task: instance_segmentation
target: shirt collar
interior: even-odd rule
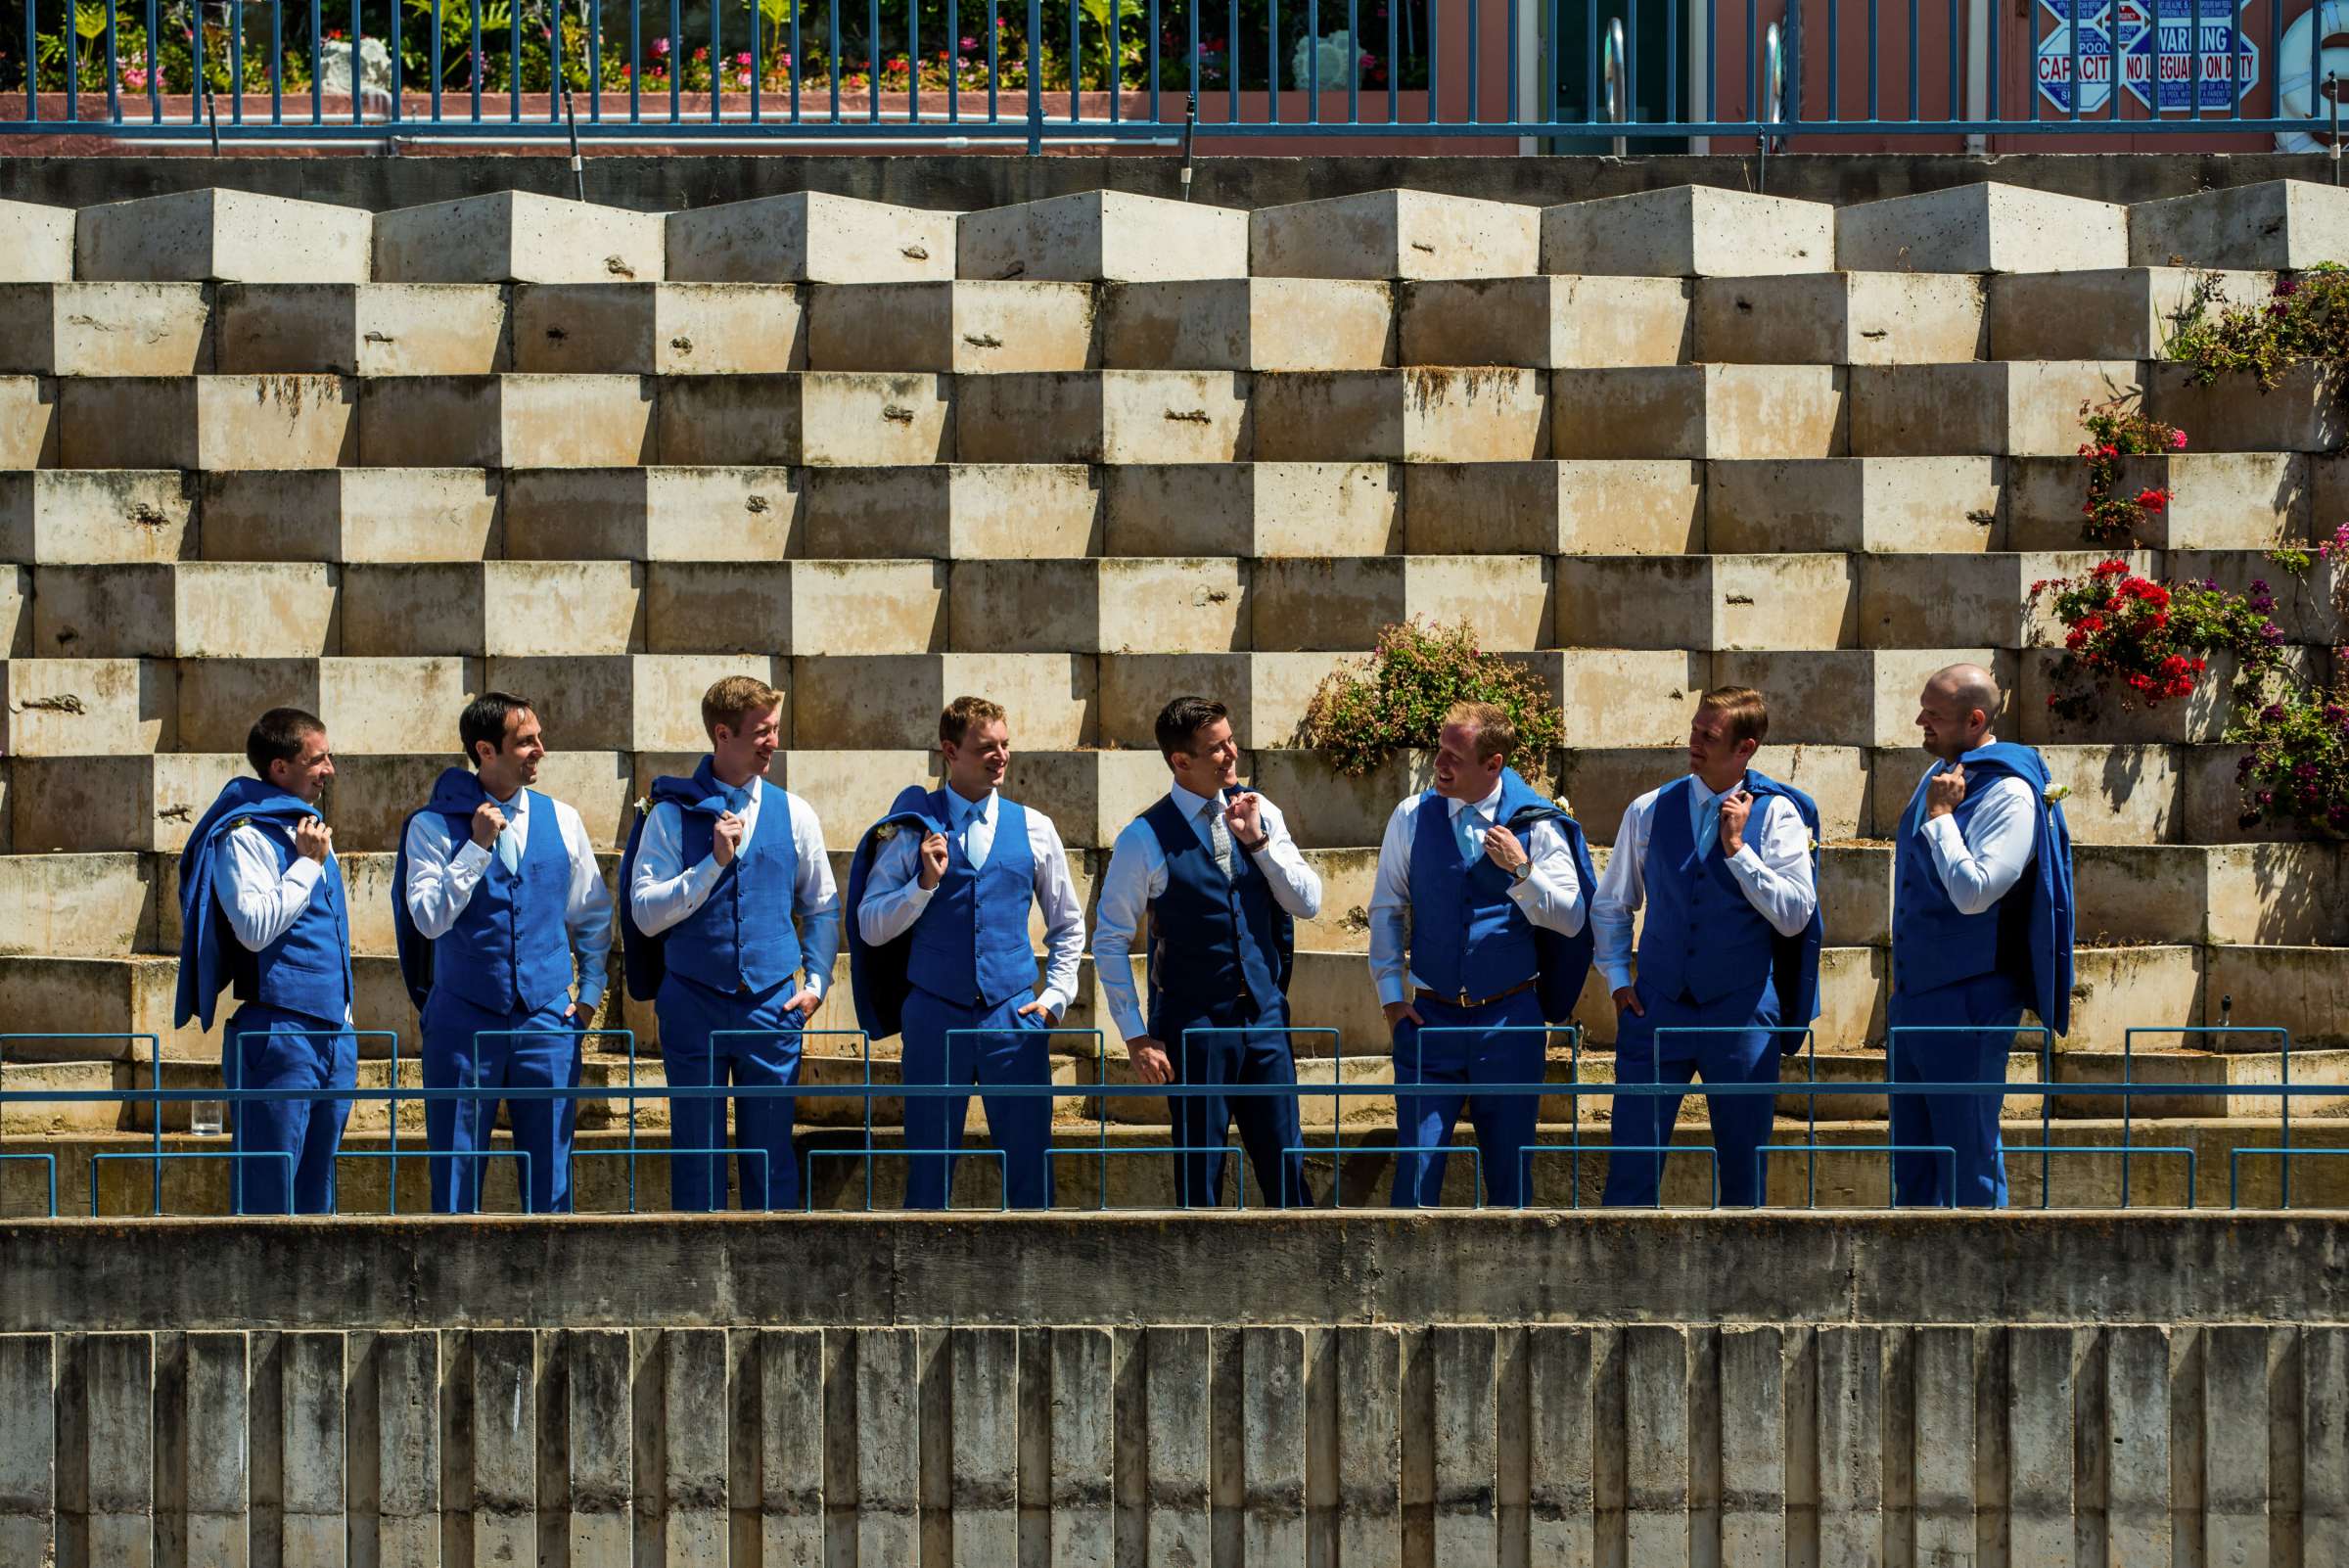
[[[1451,799],[1448,802],[1451,815],[1455,818],[1463,811],[1472,810],[1482,815],[1491,815],[1497,808],[1497,804],[1503,790],[1502,782],[1497,780],[1491,792],[1485,797],[1473,803]]]
[[[990,790],[977,802],[968,800],[946,785],[944,789],[949,812],[949,827],[960,827],[974,821],[991,822],[998,792]]]
[[[1187,818],[1197,818],[1205,811],[1220,805],[1220,791],[1218,797],[1204,797],[1194,793],[1178,783],[1170,785],[1170,795]]]

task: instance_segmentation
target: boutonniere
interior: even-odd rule
[[[633,807],[637,814],[642,815],[646,814],[649,808],[649,802],[647,797],[638,797],[633,803]]]
[[[2071,793],[2070,787],[2058,784],[2051,784],[2043,791],[2043,802],[2049,805],[2053,805],[2068,797]]]
[[[1815,855],[1819,853],[1820,846],[1816,836],[1807,835],[1807,853]]]
[[[873,839],[879,843],[887,843],[896,837],[899,831],[899,825],[894,822],[886,822],[873,829]]]

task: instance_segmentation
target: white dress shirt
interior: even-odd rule
[[[1101,885],[1093,945],[1096,972],[1115,1026],[1127,1040],[1147,1035],[1146,1020],[1138,1000],[1131,973],[1131,945],[1151,903],[1165,892],[1169,881],[1165,856],[1152,827],[1138,816],[1119,834]],[[1259,794],[1260,825],[1265,841],[1252,856],[1275,903],[1296,920],[1313,920],[1319,912],[1322,887],[1290,837],[1281,811]],[[1203,845],[1213,851],[1208,813],[1223,809],[1223,800],[1200,797],[1176,783],[1169,791]],[[1234,854],[1244,853],[1236,834],[1232,838]]]
[[[652,806],[642,831],[629,893],[631,917],[646,936],[658,936],[690,916],[704,903],[724,869],[711,853],[690,868],[682,865],[681,838],[682,814],[676,804],[666,802]],[[838,917],[841,900],[831,872],[817,816],[806,802],[784,789],[774,792],[784,806],[797,860],[794,906],[803,925]],[[748,852],[759,826],[766,794],[762,778],[754,777],[748,786],[748,802],[737,814],[744,826],[736,854]],[[808,971],[804,978],[806,988],[822,997],[832,977]]]
[[[1798,811],[1782,797],[1758,797],[1737,853],[1726,859],[1727,868],[1754,909],[1782,937],[1798,937],[1808,926],[1817,908],[1812,839]],[[1627,809],[1592,906],[1596,963],[1611,992],[1632,986],[1634,917],[1644,899],[1643,863],[1654,809],[1665,786],[1641,795]],[[1719,831],[1715,805],[1727,792],[1710,792],[1701,780],[1690,774],[1687,798],[1692,832]],[[1731,791],[1745,786],[1742,776]]]
[[[1046,983],[1036,996],[1056,1022],[1075,996],[1083,945],[1082,914],[1056,827],[1044,813],[1024,807],[1027,837],[1034,867],[1033,894],[1046,920]],[[858,934],[867,945],[881,946],[909,931],[930,902],[936,890],[919,885],[919,835],[901,832],[878,851],[857,914]],[[949,817],[947,836],[962,835],[964,854],[975,871],[984,867],[990,855],[999,814],[999,794],[991,789],[980,802],[969,802],[949,787],[944,791]]]
[[[325,867],[321,863],[297,853],[281,874],[269,836],[289,846],[294,842],[294,825],[279,820],[255,818],[230,829],[221,843],[227,853],[214,855],[211,888],[235,938],[250,951],[259,952],[287,933],[307,907],[313,890]],[[352,1020],[346,1007],[346,1024]]]
[[[1418,815],[1426,797],[1417,793],[1398,804],[1384,831],[1369,910],[1369,963],[1382,1006],[1409,1000],[1421,984],[1407,969],[1406,952],[1410,904],[1409,872]],[[1527,841],[1532,870],[1509,888],[1507,895],[1532,924],[1569,936],[1580,932],[1586,919],[1585,893],[1565,835],[1553,820],[1538,823]],[[1447,807],[1456,839],[1462,814],[1468,815],[1468,832],[1479,842],[1495,824],[1502,788],[1498,782],[1485,798],[1473,804],[1437,796]]]
[[[429,812],[413,817],[403,839],[408,867],[405,903],[420,936],[436,941],[453,928],[495,854],[474,842],[469,832],[452,856],[443,820]],[[564,920],[578,966],[577,1002],[582,1009],[593,1012],[603,992],[612,939],[612,901],[597,865],[593,850],[577,812],[566,803],[545,798],[571,866]],[[496,802],[508,820],[503,835],[513,837],[518,865],[527,853],[532,818],[530,790],[524,788],[511,799]]]
[[[1955,815],[1925,818],[1922,833],[1947,894],[1961,915],[1985,912],[2016,885],[2035,853],[2037,807],[2029,783],[2010,774],[2002,774],[1985,786],[1962,833]],[[1948,768],[1948,763],[1937,761],[1917,786],[1917,795],[1925,790],[1925,782]]]

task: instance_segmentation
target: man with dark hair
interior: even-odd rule
[[[345,880],[317,807],[336,769],[323,721],[302,710],[279,707],[262,715],[249,733],[247,755],[256,777],[232,779],[192,829],[181,858],[182,936],[174,1022],[210,1028],[219,990],[229,986],[241,1004],[225,1028],[222,1044],[222,1080],[231,1089],[348,1092],[357,1076]],[[290,1097],[280,1101],[237,1101],[232,1112],[231,1205],[239,1214],[325,1213],[333,1208],[335,1159],[349,1110],[348,1099]]]
[[[1082,913],[1060,839],[1050,818],[998,793],[1011,757],[1005,712],[988,699],[963,695],[942,712],[939,730],[944,783],[935,792],[911,785],[858,845],[850,875],[850,951],[859,1018],[875,1040],[902,1033],[902,1081],[913,1084],[1050,1084],[1049,1035],[1075,995],[1083,944]],[[984,1097],[990,1140],[1003,1157],[1002,1187],[1010,1208],[1043,1208],[1051,1205],[1050,1131],[1054,1102],[1047,1096],[989,1094]],[[964,1133],[968,1097],[908,1096],[904,1114],[906,1146],[915,1150],[958,1150]],[[953,1156],[917,1153],[908,1170],[906,1205],[917,1210],[947,1207]],[[1043,912],[1048,966],[1040,992],[1030,935],[1031,909]]]
[[[1564,808],[1537,792],[1510,764],[1518,740],[1507,713],[1489,703],[1461,703],[1448,712],[1440,728],[1432,788],[1398,804],[1383,835],[1370,909],[1370,969],[1393,1039],[1400,1148],[1391,1201],[1398,1208],[1438,1204],[1453,1127],[1465,1104],[1475,1131],[1485,1195],[1491,1204],[1514,1206],[1524,1202],[1540,1096],[1484,1091],[1478,1086],[1543,1083],[1549,1031],[1569,1018],[1590,963],[1585,905],[1593,875],[1581,829]],[[1405,1085],[1441,1085],[1436,1093],[1405,1095]]]
[[[511,1086],[576,1086],[580,1068],[579,1030],[589,1026],[605,987],[613,907],[583,824],[574,807],[531,790],[545,753],[541,722],[528,698],[494,690],[478,696],[459,716],[459,734],[469,765],[443,771],[427,806],[407,819],[392,881],[393,917],[404,980],[421,1016],[423,1076],[427,1088],[477,1087],[490,1091],[482,1099],[427,1101],[427,1147],[449,1152],[431,1160],[432,1204],[443,1214],[478,1211],[485,1174],[478,1151],[487,1148],[499,1090]],[[517,1180],[530,1213],[566,1213],[572,1209],[570,1161],[576,1101],[522,1097],[506,1102],[516,1146],[528,1160]]]
[[[840,939],[840,903],[815,812],[804,800],[763,780],[780,742],[783,694],[751,676],[730,676],[712,685],[701,706],[712,748],[691,776],[656,778],[621,867],[621,922],[629,993],[655,1002],[665,1070],[671,1087],[791,1087],[801,1073],[802,1033],[824,999]],[[671,1096],[671,1148],[704,1151],[738,1149],[744,1209],[798,1208],[802,1187],[793,1135],[794,1098],[783,1093],[735,1096],[731,1136],[725,1095]],[[672,1154],[669,1167],[672,1207],[687,1211],[723,1210],[729,1193],[724,1153]]]
[[[1598,959],[1617,1008],[1616,1083],[1686,1084],[1700,1074],[1707,1084],[1777,1083],[1781,1057],[1801,1049],[1804,1036],[1776,1028],[1806,1029],[1818,1013],[1817,981],[1821,926],[1817,890],[1818,813],[1810,796],[1749,768],[1769,725],[1765,700],[1749,687],[1724,686],[1702,693],[1689,730],[1688,775],[1637,797],[1626,812],[1592,908]],[[1662,1147],[1672,1142],[1681,1095],[1618,1095],[1614,1101],[1607,1205],[1654,1205],[1660,1193]],[[1773,1095],[1707,1095],[1721,1203],[1757,1206],[1765,1190],[1760,1152],[1773,1123]],[[1643,902],[1646,907],[1633,979],[1633,924]]]
[[[1102,883],[1093,949],[1099,981],[1136,1075],[1146,1084],[1288,1085],[1286,1094],[1171,1096],[1176,1144],[1210,1152],[1176,1155],[1177,1195],[1184,1207],[1221,1203],[1222,1149],[1235,1119],[1267,1204],[1312,1206],[1302,1156],[1286,998],[1293,959],[1293,923],[1317,916],[1322,892],[1274,805],[1237,781],[1238,749],[1223,705],[1186,695],[1171,701],[1156,718],[1156,738],[1173,776],[1170,792],[1119,834]],[[1150,1008],[1146,1019],[1133,990],[1129,949],[1146,918]]]
[[[2004,703],[1994,676],[1981,667],[1962,663],[1935,672],[1921,693],[1917,722],[1931,764],[1902,817],[1896,837],[1889,1063],[1892,1082],[1982,1083],[1982,1092],[1890,1097],[1895,1187],[1899,1204],[2004,1207],[2007,1194],[2000,1123],[2008,1055],[2026,1006],[2057,1037],[2067,1034],[2073,972],[2073,909],[2070,836],[2045,762],[2035,749],[1997,740],[1992,727]]]

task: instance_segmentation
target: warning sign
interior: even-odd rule
[[[2159,114],[2190,114],[2198,100],[2204,113],[2224,113],[2260,79],[2260,50],[2240,29],[2236,15],[2244,0],[2039,0],[2042,8],[2057,20],[2036,48],[2035,74],[2040,93],[2058,113],[2069,115],[2073,109],[2076,32],[2080,113],[2085,116],[2110,105],[2116,68],[2116,39],[2120,85],[2139,103]]]

